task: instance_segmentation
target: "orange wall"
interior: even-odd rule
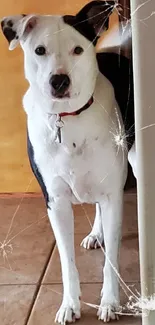
[[[31,172],[28,161],[26,149],[26,117],[22,107],[22,97],[27,87],[27,83],[24,79],[23,68],[23,55],[20,48],[10,52],[8,49],[7,43],[1,32],[0,35],[0,193],[9,192],[22,192],[29,191],[34,192],[40,190],[38,185]],[[0,13],[0,17],[16,14],[24,13],[67,14],[75,14],[83,5],[90,1],[78,0],[75,4],[73,0],[62,0],[52,1],[46,0],[42,1],[34,0],[1,0]],[[111,21],[115,23],[117,19],[115,15]]]

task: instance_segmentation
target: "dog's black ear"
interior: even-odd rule
[[[4,35],[8,41],[9,43],[9,49],[12,50],[16,47],[21,40],[28,35],[31,30],[35,27],[37,20],[37,16],[35,15],[23,15],[25,14],[21,15],[5,17],[1,22],[1,27]]]
[[[90,38],[94,37],[94,41],[92,38],[91,41],[96,44],[96,42],[98,38],[104,30],[107,30],[109,26],[109,18],[115,9],[117,5],[116,1],[106,1],[102,0],[104,1],[93,1],[84,6],[76,16],[76,18],[79,24],[79,26],[83,24],[83,27],[88,29],[89,28],[91,34],[89,38]]]

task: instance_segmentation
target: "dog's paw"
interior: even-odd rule
[[[99,234],[90,233],[89,235],[85,237],[81,243],[81,246],[85,248],[86,249],[95,249],[100,248],[103,243],[103,235]]]
[[[119,320],[119,316],[118,315],[116,312],[117,312],[117,308],[112,305],[104,304],[101,303],[101,304],[98,311],[97,315],[99,320],[101,320],[106,323],[107,322],[109,322],[111,320]]]
[[[62,304],[56,315],[55,322],[59,322],[57,323],[64,325],[68,322],[69,323],[75,322],[78,318],[79,320],[81,316],[80,307],[80,303],[72,303],[68,304],[62,303]]]
[[[102,289],[101,293],[102,299],[101,297],[101,302],[99,307],[97,315],[99,320],[101,320],[106,323],[106,322],[110,322],[110,320],[119,320],[118,312],[119,310],[120,302],[119,298],[119,294],[116,289],[116,291],[115,294],[107,291],[105,295],[105,288],[103,285],[104,290]]]

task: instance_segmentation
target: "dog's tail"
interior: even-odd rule
[[[108,30],[101,39],[98,45],[98,47],[97,51],[100,52],[110,52],[117,51],[121,45],[131,44],[131,24],[129,20],[127,23],[126,21],[126,25],[123,25],[123,28],[119,28],[118,24],[115,24],[110,28]]]

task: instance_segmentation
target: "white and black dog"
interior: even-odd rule
[[[123,204],[123,192],[127,175],[128,153],[126,140],[127,132],[134,123],[133,102],[133,94],[128,97],[128,74],[129,62],[125,57],[121,57],[120,66],[118,55],[111,53],[100,53],[96,55],[95,46],[100,35],[108,27],[109,17],[113,10],[115,1],[93,1],[85,6],[76,16],[22,15],[6,17],[1,22],[2,30],[9,43],[9,49],[14,49],[19,42],[24,52],[25,64],[25,76],[30,86],[23,99],[24,108],[27,114],[28,144],[28,153],[32,169],[41,187],[45,197],[49,217],[56,239],[60,255],[64,290],[62,304],[56,316],[56,321],[62,324],[73,321],[80,318],[80,288],[78,272],[75,264],[74,243],[74,219],[72,205],[85,203],[96,204],[96,215],[94,225],[91,232],[82,243],[85,248],[96,247],[96,241],[102,243],[104,238],[106,253],[105,264],[103,273],[104,277],[100,307],[98,311],[99,320],[107,321],[118,318],[116,311],[120,303],[118,279],[116,274],[118,269],[118,254],[121,236],[121,231]],[[130,160],[134,168],[134,151],[132,147]],[[130,147],[133,143],[133,138]]]

